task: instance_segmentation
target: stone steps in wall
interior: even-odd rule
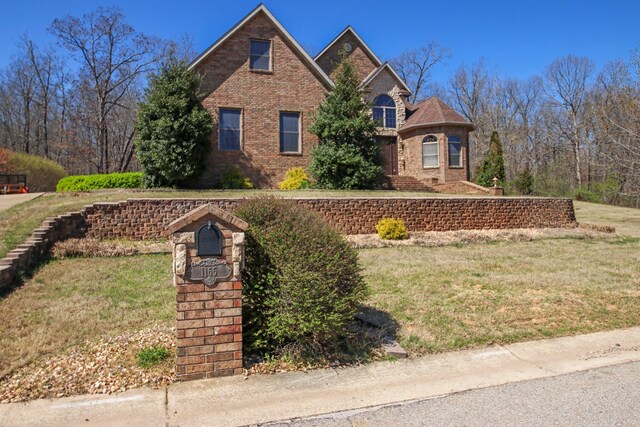
[[[387,176],[388,188],[393,190],[406,191],[415,191],[434,192],[434,190],[426,184],[418,179],[414,177],[410,176],[405,176],[395,175],[393,176]]]

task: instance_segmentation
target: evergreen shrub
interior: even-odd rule
[[[140,172],[128,172],[126,173],[96,174],[88,175],[72,175],[59,180],[55,190],[59,192],[70,191],[86,191],[103,189],[126,188],[141,188],[143,183],[143,174]]]
[[[376,225],[376,229],[379,237],[386,240],[402,240],[408,238],[408,233],[404,222],[402,219],[388,218],[382,218]]]
[[[286,171],[285,177],[283,181],[279,183],[279,188],[283,190],[288,190],[305,189],[310,187],[310,182],[309,177],[304,168],[300,167],[295,167]]]

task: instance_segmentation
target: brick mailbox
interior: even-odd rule
[[[173,264],[174,282],[177,292],[177,345],[176,376],[178,380],[187,380],[216,377],[242,373],[242,291],[241,272],[243,268],[245,233],[248,223],[208,203],[200,207],[171,223],[167,228],[173,247]]]

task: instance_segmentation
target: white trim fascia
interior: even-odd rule
[[[473,124],[469,122],[460,122],[443,121],[439,122],[424,123],[420,124],[420,123],[408,126],[404,126],[398,129],[397,132],[403,132],[417,128],[437,126],[445,125],[466,126],[464,127],[476,128]]]
[[[318,74],[330,88],[334,88],[334,83],[306,51],[274,16],[266,7],[262,2],[244,18],[232,27],[207,49],[189,64],[188,68],[191,70],[214,51],[241,28],[259,12],[264,12],[282,34],[299,52],[308,63]]]
[[[346,33],[350,31],[364,48],[369,55],[374,59],[375,65],[379,67],[384,63],[380,60],[377,56],[362,39],[351,25],[349,25],[336,37],[318,54],[314,57],[314,61],[316,61],[334,44]]]
[[[388,61],[380,66],[369,74],[363,81],[360,85],[360,89],[364,87],[374,80],[381,71],[386,68],[391,72],[394,78],[398,81],[408,93],[410,95],[412,94],[411,90],[407,86],[403,79],[397,74]]]

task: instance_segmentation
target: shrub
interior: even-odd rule
[[[388,218],[382,218],[376,225],[376,229],[378,234],[380,238],[388,240],[402,240],[408,238],[408,233],[406,229],[404,221],[400,219]]]
[[[138,160],[144,172],[144,184],[151,187],[174,187],[195,176],[200,172],[205,151],[209,144],[209,137],[213,128],[212,114],[202,106],[198,98],[197,89],[201,80],[182,63],[170,63],[163,66],[160,73],[152,77],[145,95],[145,101],[141,104],[137,119],[135,149]]]
[[[337,145],[333,143],[324,143],[315,146],[312,150],[312,160],[309,167],[310,170],[316,180],[316,184],[319,188],[330,189],[365,189],[374,188],[380,177],[381,169],[379,166],[368,161],[362,155],[356,147],[349,145]]]
[[[222,176],[222,188],[227,189],[253,189],[254,185],[253,184],[248,177],[245,177],[237,166],[231,166],[225,170]]]
[[[42,157],[0,149],[6,153],[3,156],[5,163],[3,167],[3,173],[18,174],[22,174],[26,175],[29,192],[55,191],[57,182],[66,175],[66,171],[60,164]]]
[[[60,192],[67,191],[86,191],[102,189],[125,188],[140,188],[142,185],[142,172],[129,172],[127,173],[95,174],[91,175],[74,175],[66,177],[60,180],[56,187],[56,191]]]
[[[371,107],[363,100],[355,67],[349,60],[343,58],[338,70],[333,90],[328,93],[320,105],[310,132],[318,136],[320,142],[311,152],[311,160],[309,171],[316,181],[317,187],[331,189],[361,189],[374,188],[379,182],[383,172],[383,160],[380,154],[380,149],[374,138],[376,131],[376,123],[371,114]]]
[[[573,193],[573,197],[575,200],[596,203],[601,203],[602,199],[601,195],[596,192],[584,187],[577,187]]]
[[[245,201],[235,213],[250,224],[247,234],[246,265],[243,271],[244,337],[250,349],[268,353],[294,342],[304,346],[331,345],[343,334],[346,322],[353,318],[357,304],[366,294],[366,288],[357,259],[357,252],[347,244],[343,237],[316,214],[290,200],[271,198],[258,198]]]
[[[286,172],[285,177],[283,181],[279,183],[279,188],[283,190],[289,190],[304,189],[309,188],[310,184],[309,177],[305,171],[303,167],[294,167]]]
[[[509,183],[509,187],[518,194],[523,195],[529,195],[533,194],[534,190],[534,178],[529,169],[526,169],[520,173]]]
[[[170,356],[170,351],[166,347],[162,346],[154,346],[150,347],[147,347],[138,352],[136,356],[138,365],[143,368],[148,368],[152,367],[161,363],[165,360]]]
[[[501,187],[504,186],[505,180],[505,170],[502,145],[497,131],[494,131],[491,136],[488,153],[487,154],[475,180],[477,184],[487,187],[493,187],[494,185],[493,179],[497,177],[497,186]]]

